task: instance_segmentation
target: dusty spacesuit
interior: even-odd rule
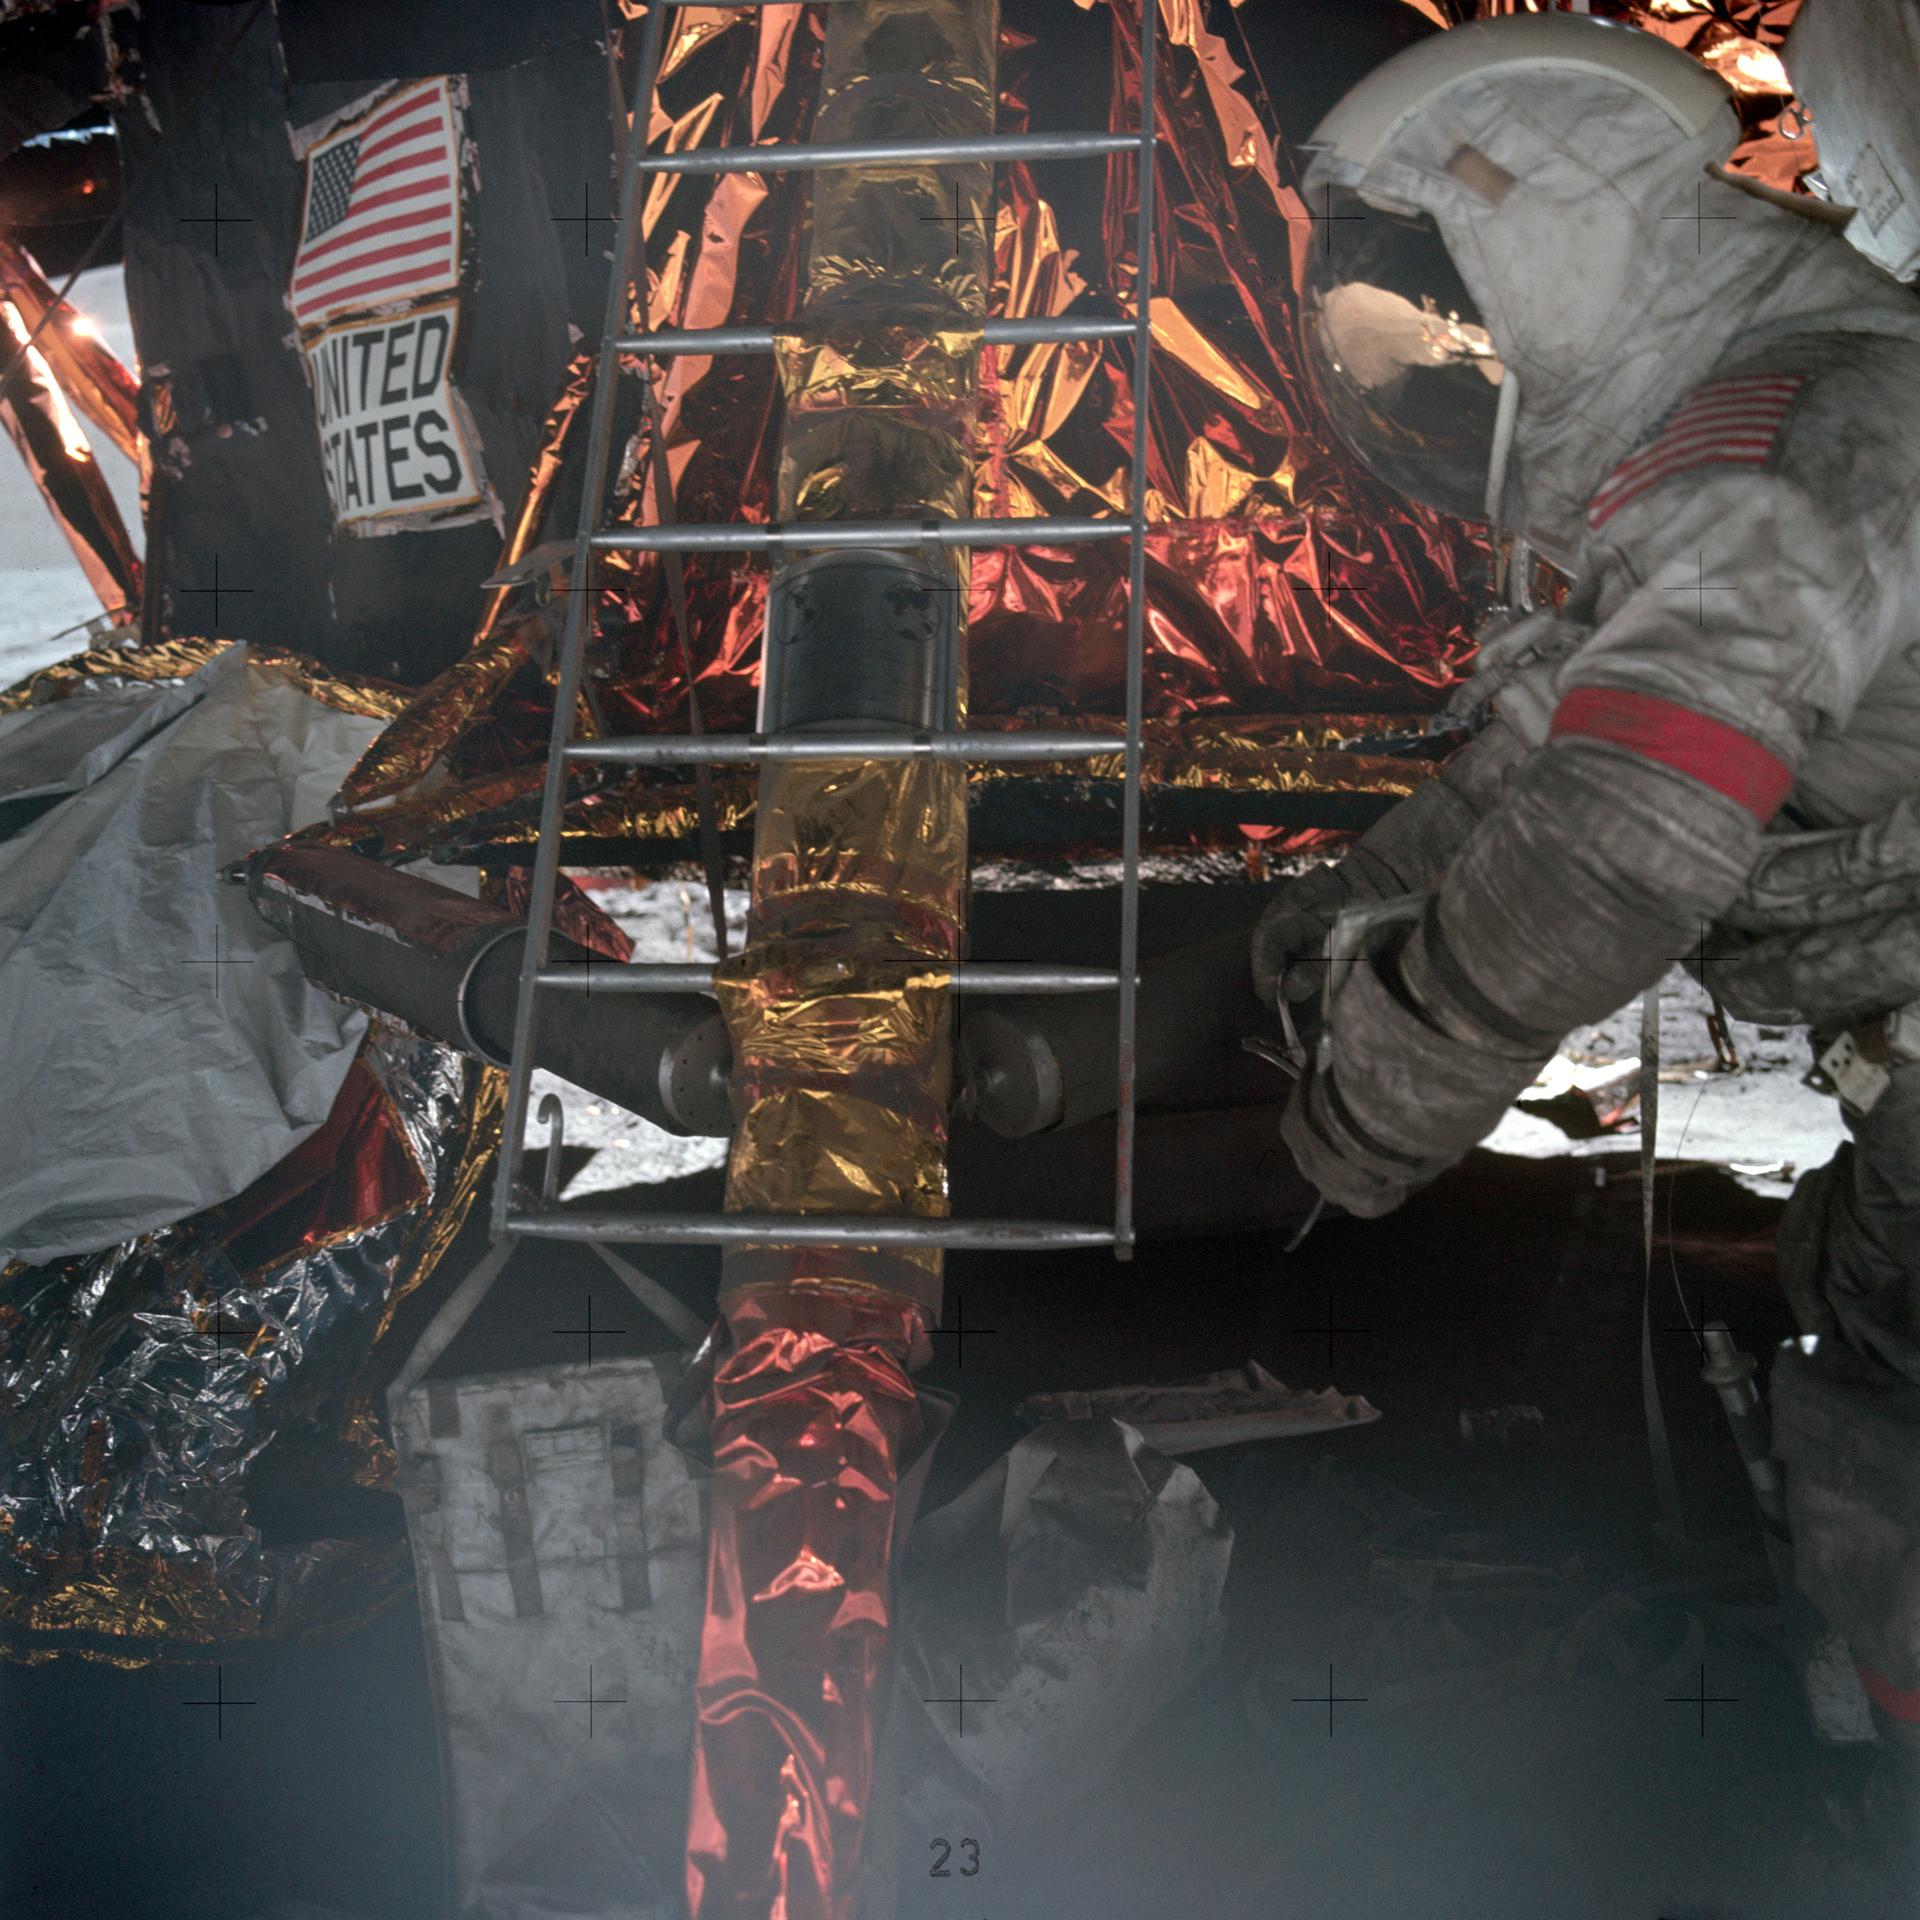
[[[1402,897],[1397,913],[1342,918],[1327,1021],[1283,1124],[1297,1161],[1327,1197],[1359,1215],[1384,1213],[1483,1137],[1570,1029],[1614,1011],[1689,952],[1713,953],[1706,980],[1736,1018],[1808,1024],[1817,1053],[1852,1035],[1843,1081],[1854,1144],[1799,1184],[1781,1237],[1785,1286],[1809,1336],[1779,1357],[1771,1381],[1801,1582],[1850,1643],[1890,1752],[1920,1761],[1920,1044],[1904,1048],[1920,973],[1920,300],[1854,251],[1815,202],[1801,213],[1719,174],[1738,133],[1718,80],[1660,41],[1574,15],[1520,15],[1437,35],[1396,57],[1341,102],[1317,133],[1305,194],[1318,221],[1304,324],[1319,387],[1341,431],[1381,476],[1438,506],[1489,520],[1527,538],[1574,582],[1561,606],[1504,619],[1487,635],[1470,701],[1492,717],[1447,774],[1368,833],[1346,860],[1279,896],[1255,938],[1255,980],[1270,997],[1303,1000],[1342,907]]]

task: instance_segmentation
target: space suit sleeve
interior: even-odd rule
[[[1872,607],[1857,593],[1861,556],[1797,491],[1760,473],[1652,489],[1630,544],[1604,555],[1595,632],[1562,673],[1549,744],[1513,778],[1500,805],[1480,822],[1417,923],[1340,985],[1319,1053],[1295,1093],[1282,1129],[1304,1171],[1332,1199],[1361,1215],[1383,1213],[1481,1139],[1572,1027],[1604,1016],[1654,981],[1735,897],[1822,716],[1844,719],[1871,674]],[[1699,593],[1699,577],[1726,590]]]
[[[1482,816],[1497,804],[1505,782],[1529,752],[1525,743],[1497,717],[1449,760],[1440,776],[1425,782],[1376,821],[1337,862],[1313,869],[1282,886],[1263,912],[1249,944],[1255,994],[1271,1007],[1282,993],[1291,1004],[1316,1000],[1323,990],[1327,934],[1341,911],[1350,906],[1432,888]]]

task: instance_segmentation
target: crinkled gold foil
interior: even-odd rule
[[[943,975],[927,972],[909,987],[901,960],[949,961],[958,953],[966,874],[966,771],[954,763],[771,764],[760,777],[748,942],[723,1001],[734,1043],[736,1124],[729,1164],[728,1207],[774,1211],[944,1211],[950,1008]],[[865,518],[912,520],[971,511],[981,338],[993,252],[991,167],[976,165],[833,169],[815,177],[805,295],[799,322],[776,342],[784,402],[775,512],[781,522]],[[829,25],[815,140],[981,134],[994,126],[997,9],[985,0],[938,0],[910,9],[857,0]],[[791,1277],[856,1283],[875,1270],[854,1250],[816,1249],[796,1256]],[[909,1255],[931,1284],[925,1305],[937,1302],[938,1253]],[[965,610],[966,556],[945,556]],[[756,991],[750,983],[763,972],[780,985]]]
[[[947,1208],[944,1137],[929,1130],[921,1112],[905,1110],[894,1088],[871,1100],[844,1088],[785,1084],[755,1099],[736,1133],[727,1188],[729,1210],[749,1211],[945,1215]],[[838,1250],[834,1275],[843,1285],[865,1278],[854,1249]]]
[[[536,764],[434,785],[407,795],[390,806],[345,812],[289,838],[291,843],[350,847],[392,857],[410,849],[411,857],[423,857],[435,846],[468,840],[514,844],[537,839],[539,798],[544,770]]]
[[[39,669],[0,693],[0,714],[66,698],[85,682],[116,681],[150,684],[187,678],[238,641],[228,638],[178,636],[145,647],[134,642],[92,649]],[[382,680],[323,667],[308,656],[255,642],[247,642],[251,659],[280,673],[312,698],[336,710],[389,721],[397,717],[414,697],[411,690]]]
[[[37,670],[0,693],[0,712],[11,712],[65,697],[81,683],[115,678],[144,684],[187,677],[234,643],[231,639],[172,638],[145,649],[134,645],[97,647]]]
[[[719,996],[734,1052],[728,1211],[937,1217],[946,1214],[952,996],[944,966],[959,955],[967,878],[967,774],[957,762],[771,763],[761,773],[746,948],[720,968]],[[747,1454],[762,1463],[793,1439],[797,1457],[836,1457],[833,1424],[856,1398],[845,1391],[800,1402],[798,1421],[776,1393],[749,1405],[719,1462],[689,1824],[688,1889],[694,1920],[774,1910],[853,1920],[884,1680],[891,1480],[868,1474],[860,1514],[815,1530],[780,1476],[744,1502],[728,1498]],[[912,519],[969,512],[990,245],[991,167],[834,168],[814,175],[810,251],[801,323],[778,352],[785,401],[774,513],[784,523],[863,517]],[[851,0],[829,13],[815,141],[989,133],[996,121],[998,0]],[[939,1250],[772,1246],[723,1256],[721,1305],[731,1327],[764,1309],[781,1352],[854,1363],[856,1320],[821,1339],[807,1299],[858,1291],[912,1327],[895,1369],[939,1312]],[[825,1578],[860,1601],[861,1661],[850,1668],[832,1615],[789,1600]],[[881,1430],[886,1396],[874,1375],[856,1399],[862,1435]],[[970,572],[959,554],[950,563],[963,630]],[[730,1396],[717,1375],[713,1411],[721,1431]],[[770,1573],[741,1590],[742,1567]]]
[[[803,1073],[847,1077],[865,1068],[917,1068],[935,1049],[941,1037],[948,969],[927,960],[916,941],[899,928],[880,922],[854,931],[832,926],[760,943],[749,961],[734,955],[719,968],[717,990],[736,1047],[746,1059],[784,1063]]]
[[[1144,787],[1194,790],[1313,793],[1367,793],[1403,797],[1438,771],[1438,762],[1341,750],[1335,725],[1256,716],[1238,720],[1201,716],[1190,719],[1147,724],[1143,745],[1142,776]],[[1032,777],[1069,778],[1114,782],[1124,779],[1124,756],[1116,753],[1061,763],[983,764],[975,769],[975,779],[984,782]],[[1078,723],[1091,729],[1101,723],[1079,715]]]
[[[409,700],[388,727],[368,747],[341,786],[341,803],[356,807],[400,793],[418,784],[466,731],[487,713],[508,679],[527,662],[529,632],[537,622],[530,617],[461,657]]]
[[[596,362],[593,353],[583,350],[571,359],[563,376],[560,394],[544,421],[539,449],[529,473],[528,484],[512,530],[502,552],[497,572],[518,563],[537,543],[554,485],[563,467],[574,424],[591,389]],[[503,586],[492,591],[471,645],[478,650],[491,640],[512,590]]]
[[[761,922],[783,932],[815,915],[828,919],[870,911],[904,914],[920,925],[932,957],[955,940],[965,894],[965,777],[956,762],[797,763],[776,769],[779,791],[771,797],[764,777],[754,853],[754,881]]]
[[[1404,751],[1365,750],[1381,725],[1374,716],[1200,716],[1147,723],[1142,784],[1147,788],[1312,795],[1357,794],[1402,798],[1439,771],[1440,759],[1409,757],[1404,749],[1421,741],[1418,732],[1385,743]],[[920,782],[919,809],[887,805],[899,769],[844,765],[821,772],[809,796],[813,810],[792,811],[768,839],[768,873],[782,873],[782,892],[797,895],[811,888],[907,901],[938,925],[959,913],[947,854],[919,837],[928,824],[953,821],[953,808]],[[537,836],[538,765],[448,783],[386,807],[344,813],[297,836],[302,842],[353,847],[390,861],[532,844]],[[698,810],[691,781],[637,773],[574,798],[565,811],[562,838],[576,864],[591,865],[608,842],[688,846],[698,835]],[[844,857],[801,819],[824,821],[851,804],[860,786],[877,787],[868,798],[893,839],[882,861]],[[976,763],[964,775],[971,785],[1006,784],[1041,778],[1114,785],[1124,777],[1122,756],[1114,754],[1069,763]],[[757,783],[749,773],[721,772],[714,780],[715,823],[725,835],[744,831],[756,821]],[[1078,726],[1090,731],[1122,730],[1118,716],[1040,713],[975,726]],[[961,777],[955,767],[919,762],[919,773],[947,783]]]

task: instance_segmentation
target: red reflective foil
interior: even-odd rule
[[[873,1731],[883,1711],[891,1614],[888,1583],[901,1464],[922,1433],[909,1367],[925,1354],[924,1321],[907,1302],[867,1290],[796,1286],[749,1293],[727,1309],[732,1348],[718,1365],[708,1401],[714,1454],[708,1591],[700,1660],[688,1848],[688,1903],[695,1920],[853,1920],[873,1768]]]
[[[0,426],[13,441],[89,583],[105,609],[126,621],[132,619],[141,599],[143,570],[103,473],[42,343],[27,347],[34,327],[26,309],[0,294],[0,364],[22,355],[0,398]],[[42,336],[43,342],[62,331],[58,320]]]
[[[1416,523],[1380,521],[1366,525],[1330,518],[1312,521],[1265,519],[1176,522],[1149,534],[1148,716],[1170,720],[1196,712],[1297,714],[1423,712],[1438,704],[1470,650],[1464,633],[1426,619],[1425,579],[1446,581],[1464,597],[1480,560]],[[1083,549],[991,549],[974,559],[970,656],[975,677],[1009,690],[1008,708],[1124,712],[1124,657],[1110,636],[1125,621],[1127,560],[1122,542]]]
[[[1484,556],[1477,532],[1404,503],[1373,482],[1339,447],[1299,369],[1296,285],[1312,236],[1266,96],[1193,0],[1163,0],[1155,391],[1151,402],[1149,696],[1153,713],[1382,714],[1433,709],[1465,666]],[[985,514],[1122,512],[1133,406],[1126,344],[1008,349],[985,355],[976,511]],[[978,716],[1065,705],[1116,710],[1125,624],[1120,553],[1106,545],[1066,552],[984,550],[975,557],[971,606],[971,707]],[[657,327],[747,323],[792,314],[806,224],[806,175],[734,176],[711,191],[693,176],[663,176],[649,194],[647,323]],[[774,7],[730,14],[692,8],[655,133],[679,145],[806,139],[819,62],[818,14]],[[766,519],[778,422],[773,366],[765,355],[675,357],[658,378],[681,520]],[[996,170],[995,308],[1020,317],[1132,295],[1132,160],[1111,162],[1096,224],[1068,243],[1047,192],[1070,171],[1010,164]],[[1798,0],[1596,0],[1596,6],[1681,44],[1730,78],[1747,133],[1734,164],[1775,185],[1791,185],[1812,159],[1776,58]],[[660,570],[652,556],[606,556],[623,588],[596,597],[601,706],[615,731],[680,730],[688,708]],[[753,726],[766,571],[760,556],[689,559],[690,637],[707,725],[738,730]],[[447,698],[422,722],[458,778],[538,761],[550,731],[541,688],[528,676],[491,687],[484,713]],[[1106,106],[1108,125],[1128,128],[1137,109],[1137,0],[1117,0]],[[1049,47],[1009,31],[1001,43],[1002,128],[1026,126],[1028,85]],[[637,410],[627,416],[617,511],[630,520],[654,518]],[[1406,0],[1431,21],[1518,10],[1519,0]]]
[[[391,1100],[362,1059],[354,1060],[325,1123],[289,1155],[216,1212],[223,1251],[244,1275],[303,1249],[328,1245],[348,1233],[361,1233],[428,1198],[428,1187]]]
[[[1265,98],[1191,0],[1165,0],[1161,74],[1160,256],[1155,263],[1156,382],[1150,423],[1149,512],[1156,524],[1149,676],[1158,712],[1410,711],[1435,707],[1469,655],[1473,595],[1484,564],[1477,535],[1390,496],[1343,454],[1300,378],[1294,340],[1296,278],[1310,235]],[[1129,343],[1003,350],[986,356],[975,509],[984,514],[1124,512],[1133,407]],[[972,599],[971,704],[978,714],[1112,697],[1124,677],[1124,565],[1102,547],[1071,554],[977,555]],[[712,192],[685,178],[652,198],[646,322],[657,327],[757,322],[792,313],[806,224],[805,178],[737,175]],[[769,514],[778,414],[772,368],[761,355],[678,356],[658,378],[679,519],[764,520]],[[676,146],[806,138],[819,57],[815,18],[775,9],[740,15],[681,57],[654,134]],[[1058,312],[1090,295],[1131,300],[1133,168],[1125,158],[1109,167],[1099,226],[1069,248],[1045,189],[1077,190],[1083,170],[996,170],[995,308],[1015,317]],[[685,725],[685,695],[658,562],[634,555],[625,589],[597,597],[606,714],[614,728],[665,730]],[[763,563],[705,556],[686,564],[692,648],[709,725],[751,726],[763,612]],[[1118,0],[1107,84],[1090,72],[1087,119],[1129,128],[1137,112],[1137,0]],[[1002,34],[1001,127],[1025,126],[1029,78],[1050,55],[1044,37]],[[621,515],[655,518],[639,435],[622,460]]]
[[[0,237],[0,294],[15,306],[30,333],[40,326],[49,309],[56,309],[36,343],[62,389],[76,410],[138,468],[144,485],[148,471],[148,448],[138,422],[138,380],[107,345],[93,322],[56,296],[31,253],[16,243]]]
[[[557,876],[551,926],[556,931],[597,956],[623,965],[632,958],[633,941],[577,882],[563,872]],[[509,869],[505,877],[502,902],[507,911],[526,918],[531,898],[531,869],[523,866]]]
[[[1722,76],[1733,90],[1744,135],[1731,160],[1732,168],[1780,190],[1792,190],[1816,163],[1809,116],[1797,102],[1779,54],[1802,0],[1596,0],[1592,12],[1630,23],[1686,50]],[[1516,0],[1482,0],[1481,16],[1531,10]]]

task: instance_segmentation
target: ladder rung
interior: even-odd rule
[[[1086,341],[1113,338],[1131,338],[1137,331],[1137,321],[1131,316],[1110,317],[1061,315],[1014,318],[988,318],[984,328],[985,343],[991,346],[1009,346]]]
[[[966,994],[1065,994],[1118,990],[1119,976],[1115,969],[1033,963],[966,962],[946,965],[929,960],[899,963],[915,973],[942,973],[956,991]],[[624,993],[713,992],[714,969],[710,964],[586,962],[543,968],[538,975],[540,986],[565,990]]]
[[[572,762],[649,766],[794,761],[948,759],[1009,763],[1083,759],[1126,752],[1127,739],[1060,730],[1024,729],[1006,732],[900,733],[821,732],[756,735],[641,736],[569,742],[564,755]]]
[[[774,143],[758,146],[698,149],[644,156],[635,164],[642,174],[719,174],[752,171],[812,170],[842,166],[927,164],[1080,158],[1138,151],[1144,143],[1139,134],[1076,132],[1072,133],[962,136],[926,140],[801,143]]]
[[[989,318],[984,324],[983,335],[986,346],[999,347],[1128,338],[1135,333],[1136,323],[1131,317],[1119,318],[1063,315],[1019,318]],[[770,326],[727,326],[710,328],[666,330],[644,336],[624,337],[616,343],[618,353],[663,356],[772,352],[778,329]]]
[[[626,1243],[736,1246],[743,1244],[912,1247],[1002,1251],[1112,1247],[1116,1238],[1111,1226],[1065,1221],[981,1218],[961,1219],[885,1215],[724,1213],[716,1214],[580,1212],[551,1214],[508,1213],[504,1231],[533,1237]]]
[[[997,518],[769,523],[732,522],[607,529],[590,536],[594,551],[673,552],[883,548],[1062,545],[1094,540],[1127,538],[1133,532],[1131,519],[1045,516],[1018,516]]]

